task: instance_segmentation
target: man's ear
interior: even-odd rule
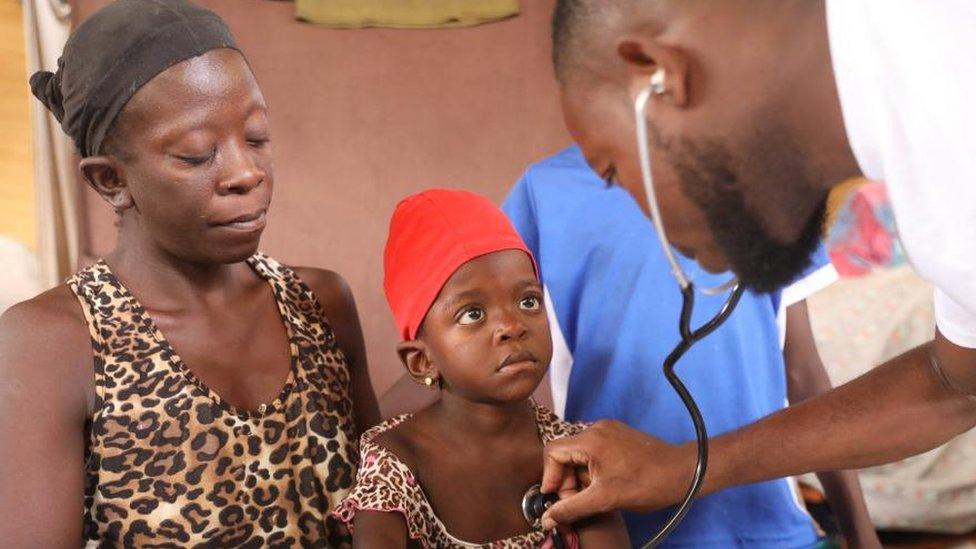
[[[81,159],[79,166],[81,173],[90,186],[118,212],[131,208],[134,204],[130,190],[125,180],[123,172],[117,160],[111,156],[94,156]]]
[[[678,47],[663,44],[654,38],[638,34],[629,34],[620,39],[617,44],[617,54],[624,63],[629,80],[628,87],[631,97],[636,98],[639,92],[648,86],[652,75],[659,70],[663,70],[663,90],[654,95],[659,99],[666,100],[669,105],[678,108],[686,108],[689,103],[688,74],[689,60],[686,52]]]
[[[439,381],[440,374],[430,357],[424,342],[419,340],[401,341],[397,346],[397,352],[400,359],[406,368],[410,376],[419,383],[424,384],[426,379],[430,378],[435,382]]]

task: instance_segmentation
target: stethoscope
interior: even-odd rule
[[[696,343],[710,334],[723,324],[737,305],[744,290],[735,277],[722,284],[713,287],[697,288],[686,274],[676,259],[667,238],[657,200],[652,177],[646,113],[646,108],[651,96],[665,94],[664,70],[659,68],[651,77],[649,85],[638,94],[634,102],[637,144],[644,187],[651,219],[656,230],[658,239],[680,289],[682,304],[679,320],[679,341],[663,362],[663,371],[666,378],[680,398],[689,413],[695,429],[697,442],[697,461],[693,478],[682,500],[659,530],[642,548],[646,549],[657,547],[678,525],[688,513],[692,502],[702,486],[708,462],[708,434],[698,406],[684,384],[674,370],[677,361]],[[691,319],[694,308],[696,290],[706,295],[716,295],[728,292],[728,296],[719,311],[708,321],[696,328],[691,328]],[[522,506],[523,513],[530,524],[537,524],[545,510],[559,499],[557,494],[541,494],[537,486],[532,486],[523,498]],[[557,532],[552,533],[557,547],[563,546]]]

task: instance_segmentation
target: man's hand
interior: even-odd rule
[[[554,441],[546,445],[543,479],[541,489],[544,493],[559,492],[560,500],[545,513],[542,520],[544,528],[551,529],[557,523],[568,524],[582,518],[619,509],[642,511],[660,508],[679,501],[683,496],[692,477],[695,465],[694,445],[673,446],[618,422],[605,420],[597,423],[579,435]]]
[[[733,486],[815,471],[857,469],[896,461],[931,449],[976,425],[976,350],[955,346],[937,334],[936,341],[909,351],[849,383],[767,417],[742,429],[711,439],[709,469],[701,495]],[[672,446],[615,422],[601,422],[577,436],[552,442],[546,447],[542,491],[559,491],[562,499],[543,516],[546,527],[610,510],[623,509],[639,511],[656,509],[679,501],[693,474],[695,445]]]

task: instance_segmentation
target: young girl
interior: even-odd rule
[[[224,22],[215,14],[181,0],[119,0],[91,16],[70,37],[56,73],[37,73],[31,87],[76,142],[85,179],[119,214],[119,234],[115,250],[62,285],[6,312],[0,323],[0,476],[0,539],[4,547],[319,547],[343,545],[345,527],[326,519],[352,485],[358,461],[356,437],[379,416],[365,366],[362,337],[352,297],[340,276],[320,269],[286,267],[257,252],[272,195],[273,175],[267,106],[251,71]]]
[[[362,435],[362,464],[355,487],[334,514],[354,527],[354,546],[374,548],[427,547],[480,547],[505,548],[549,546],[557,542],[546,532],[532,528],[523,516],[520,503],[528,488],[541,481],[544,442],[579,432],[583,426],[565,423],[528,399],[545,374],[552,353],[549,328],[534,260],[506,217],[486,199],[465,191],[429,190],[401,201],[393,215],[385,255],[385,290],[403,341],[397,349],[411,377],[441,394],[441,399],[419,412],[391,419]],[[629,542],[618,516],[609,514],[578,525],[575,533],[563,532],[559,541],[566,547],[627,547]]]

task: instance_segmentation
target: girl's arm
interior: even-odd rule
[[[579,521],[573,525],[579,537],[581,549],[624,548],[631,547],[630,540],[623,521],[618,512],[612,512]]]
[[[358,511],[355,516],[353,526],[353,547],[357,549],[362,548],[375,549],[406,549],[408,545],[408,539],[406,523],[404,517],[400,513],[392,512],[368,511]]]

